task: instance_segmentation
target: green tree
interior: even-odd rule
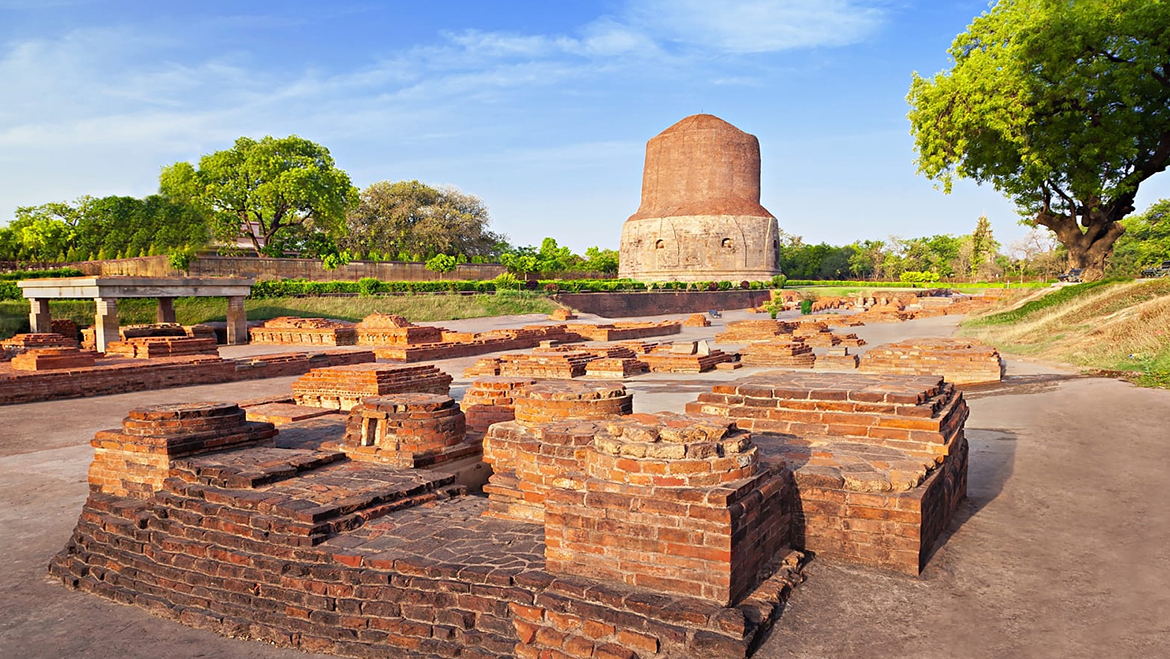
[[[497,245],[505,238],[488,230],[490,216],[486,206],[480,198],[453,188],[436,188],[417,181],[380,182],[371,185],[360,193],[358,205],[346,216],[347,236],[339,242],[348,249],[376,250],[390,254],[408,255],[424,260],[437,254],[464,254],[470,256],[493,256],[498,254]]]
[[[978,278],[982,267],[988,263],[993,262],[998,254],[999,244],[994,238],[990,222],[986,216],[980,216],[975,229],[971,235],[971,253],[970,274],[972,278]]]
[[[284,138],[265,137],[259,141],[246,137],[238,138],[232,148],[203,156],[197,169],[187,162],[178,162],[164,169],[160,177],[160,190],[169,197],[193,203],[210,211],[211,223],[217,238],[233,241],[242,235],[248,236],[257,252],[284,231],[295,229],[332,236],[344,234],[346,213],[357,203],[358,192],[345,172],[337,168],[329,152],[325,147],[294,135]]]
[[[1028,223],[1049,228],[1067,249],[1070,267],[1083,268],[1086,279],[1100,278],[1114,243],[1125,231],[1120,221],[1134,210],[1133,201],[1141,183],[1166,168],[1170,155],[1170,5],[1161,0],[1000,0],[955,40],[950,50],[953,66],[929,79],[914,74],[908,98],[919,172],[939,182],[948,193],[956,176],[990,184],[1013,200]]]
[[[437,254],[426,261],[425,268],[440,275],[441,280],[444,274],[455,270],[457,266],[457,258],[446,254]]]
[[[1127,232],[1117,241],[1114,258],[1111,264],[1111,270],[1119,274],[1130,275],[1139,274],[1142,269],[1158,265],[1166,260],[1170,260],[1170,199],[1163,199],[1150,206],[1145,212],[1124,219]]]
[[[619,267],[619,251],[611,249],[604,249],[594,246],[586,249],[585,256],[580,268],[587,271],[598,272],[609,275],[617,275]]]

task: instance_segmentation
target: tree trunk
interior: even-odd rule
[[[1094,212],[1085,214],[1084,221],[1085,227],[1084,231],[1074,216],[1041,213],[1036,220],[1038,224],[1048,227],[1054,232],[1058,241],[1068,250],[1068,268],[1082,269],[1081,278],[1085,281],[1095,281],[1103,278],[1108,259],[1112,254],[1114,244],[1125,231],[1125,227],[1118,221],[1101,212]]]

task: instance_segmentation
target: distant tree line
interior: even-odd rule
[[[162,169],[159,193],[141,199],[119,196],[101,198],[83,197],[74,202],[57,202],[19,208],[9,226],[0,229],[0,260],[24,262],[70,262],[168,254],[176,264],[185,264],[197,250],[215,249],[221,253],[239,253],[241,244],[250,244],[252,253],[274,257],[295,256],[321,259],[327,268],[356,260],[427,262],[432,270],[443,273],[464,262],[505,262],[514,272],[546,274],[575,271],[617,274],[617,251],[591,248],[581,257],[547,238],[540,248],[511,246],[504,235],[491,231],[489,210],[480,198],[451,187],[436,188],[416,181],[380,181],[359,192],[323,146],[293,135],[285,138],[239,138],[232,148],[203,156],[197,165],[181,161]]]

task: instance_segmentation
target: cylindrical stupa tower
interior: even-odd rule
[[[620,276],[649,281],[765,280],[780,273],[778,250],[779,231],[776,218],[760,205],[760,152],[757,138],[712,115],[701,114],[686,117],[647,142],[640,208],[624,223],[620,251]]]

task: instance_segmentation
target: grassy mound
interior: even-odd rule
[[[1029,296],[1013,308],[973,318],[964,323],[961,333],[989,342],[1006,352],[1041,357],[1088,368],[1129,372],[1134,381],[1144,385],[1170,387],[1170,279],[1147,281],[1103,281],[1070,286],[1045,294],[1039,292]]]
[[[374,297],[312,297],[248,299],[245,304],[249,320],[265,320],[279,316],[324,317],[344,320],[357,321],[374,312],[402,315],[412,321],[438,321],[480,317],[539,313],[549,314],[558,306],[546,297],[524,292],[503,292],[492,295],[413,295]],[[182,324],[226,320],[227,303],[225,298],[178,298],[175,302],[176,320]],[[6,338],[20,332],[27,332],[29,306],[26,301],[0,301],[0,338]],[[119,324],[142,324],[155,322],[157,305],[155,299],[125,299],[118,302]],[[76,300],[50,301],[52,317],[73,319],[81,327],[92,326],[96,307],[92,301]]]

